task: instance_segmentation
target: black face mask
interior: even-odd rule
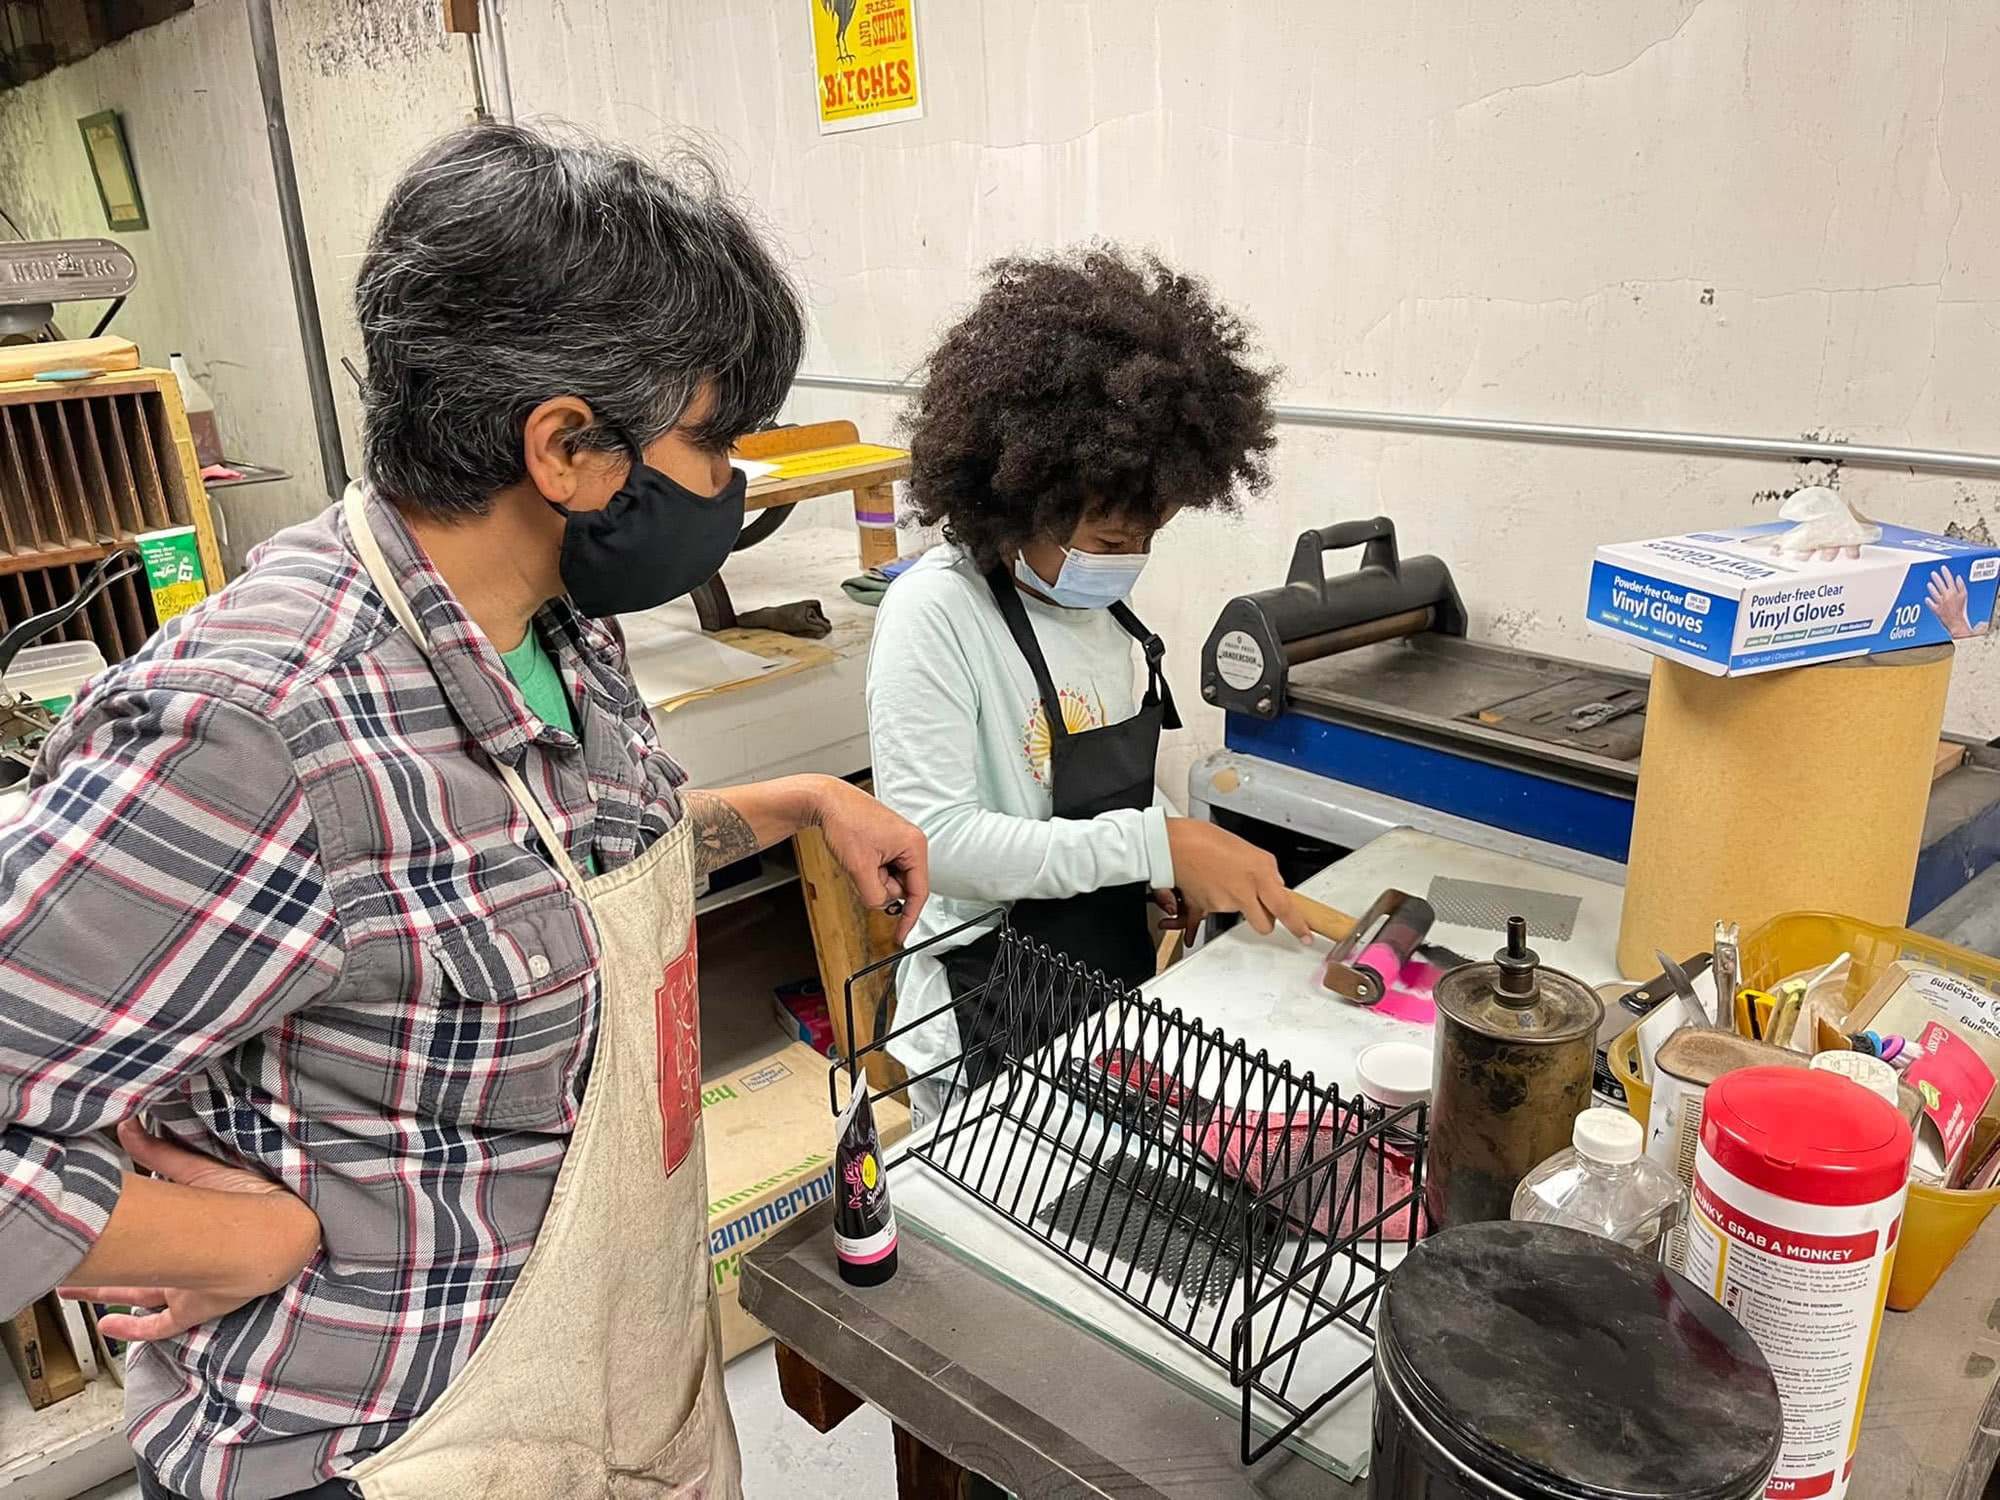
[[[583,614],[597,618],[649,609],[688,594],[712,578],[728,557],[741,530],[745,509],[746,475],[736,469],[721,492],[711,497],[700,496],[646,464],[635,452],[632,467],[624,483],[604,508],[590,512],[565,511],[565,528],[559,563],[561,579],[572,601]]]

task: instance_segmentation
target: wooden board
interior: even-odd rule
[[[1710,945],[1716,920],[1736,921],[1745,933],[1781,912],[1827,911],[1894,928],[1907,920],[1953,662],[1948,648],[1919,648],[1743,677],[1713,677],[1663,659],[1654,663],[1632,832],[1618,958],[1626,978],[1657,972],[1656,951],[1689,954]]]
[[[788,1407],[803,1418],[817,1431],[823,1434],[833,1430],[863,1405],[859,1398],[826,1376],[808,1361],[782,1343],[774,1344],[778,1371],[780,1392]]]
[[[60,1310],[52,1293],[21,1310],[12,1320],[0,1325],[0,1338],[32,1406],[38,1410],[81,1393],[86,1383],[80,1367],[65,1338]]]
[[[886,970],[855,988],[854,1004],[856,1037],[848,1033],[846,988],[849,977],[895,952],[894,919],[863,906],[860,896],[818,829],[805,829],[793,841],[820,973],[839,1055],[851,1057],[856,1046],[873,1040],[878,1014],[891,1003],[893,970]],[[867,1076],[874,1089],[899,1088],[906,1080],[899,1065],[879,1051],[868,1059]]]
[[[0,347],[0,382],[28,380],[41,372],[74,369],[84,369],[109,372],[133,370],[139,366],[138,346],[132,340],[109,335],[97,338]]]
[[[841,493],[851,493],[860,542],[860,559],[862,568],[880,567],[898,556],[894,523],[882,524],[874,518],[894,515],[894,482],[909,475],[909,458],[902,450],[884,449],[879,457],[792,477],[772,473],[747,485],[746,508],[755,511]],[[779,429],[747,436],[736,445],[736,457],[763,462],[779,462],[804,455],[842,449],[859,444],[858,429],[851,421],[832,421]]]
[[[853,422],[844,420],[806,424],[751,434],[739,440],[735,448],[735,455],[750,460],[769,462],[797,452],[848,445],[859,441],[858,429]]]
[[[752,510],[799,502],[828,495],[852,492],[890,485],[896,480],[907,477],[910,463],[906,455],[873,459],[836,469],[789,478],[775,474],[756,480],[747,486],[746,507]]]

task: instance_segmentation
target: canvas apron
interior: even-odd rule
[[[719,1331],[708,1256],[705,1158],[701,1122],[691,846],[685,821],[629,865],[587,880],[574,865],[547,816],[512,766],[496,770],[592,919],[599,939],[600,1016],[594,1058],[577,1122],[535,1244],[503,1306],[467,1363],[438,1399],[394,1442],[347,1473],[368,1500],[434,1500],[441,1496],[536,1500],[552,1497],[643,1497],[652,1500],[740,1500],[740,1460],[723,1388]],[[360,556],[405,632],[423,648],[424,636],[371,531],[359,494],[349,493],[345,513]]]

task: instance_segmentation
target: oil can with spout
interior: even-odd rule
[[[1527,921],[1515,916],[1508,921],[1506,946],[1490,962],[1463,965],[1438,980],[1435,992],[1438,1012],[1426,1195],[1429,1222],[1434,1230],[1480,1221],[1508,1219],[1515,1187],[1530,1170],[1569,1143],[1575,1117],[1590,1105],[1596,1035],[1604,1010],[1594,989],[1575,977],[1543,966],[1527,942]]]

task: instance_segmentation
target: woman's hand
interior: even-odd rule
[[[1259,934],[1268,934],[1280,925],[1306,943],[1312,938],[1304,915],[1284,883],[1273,855],[1206,821],[1169,817],[1166,824],[1177,886],[1191,906],[1201,912],[1240,913]]]
[[[107,1338],[131,1341],[158,1341],[215,1319],[291,1283],[320,1250],[321,1234],[318,1218],[301,1199],[254,1171],[229,1165],[150,1134],[134,1119],[118,1127],[118,1138],[137,1166],[156,1174],[153,1179],[129,1177],[112,1225],[77,1271],[83,1282],[134,1247],[107,1246],[120,1214],[130,1217],[201,1215],[214,1224],[216,1237],[212,1262],[177,1286],[66,1284],[61,1294],[73,1300],[130,1306],[135,1312],[104,1317],[100,1327]],[[241,1200],[211,1204],[217,1212],[205,1213],[203,1200],[212,1194]]]
[[[839,779],[817,779],[810,821],[819,827],[832,853],[853,880],[865,907],[894,910],[899,919],[894,940],[899,946],[907,939],[928,897],[928,848],[923,832],[870,795]]]
[[[905,941],[928,897],[928,850],[924,835],[913,825],[852,784],[829,776],[804,775],[716,790],[691,791],[683,795],[692,828],[696,871],[705,874],[747,857],[813,826],[821,830],[833,855],[854,882],[864,905],[897,915],[896,943]]]

